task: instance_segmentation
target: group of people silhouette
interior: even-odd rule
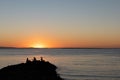
[[[33,62],[38,62],[39,61],[44,62],[46,61],[42,58],[44,57],[40,57],[40,60],[37,60],[36,57],[35,58],[34,56],[32,61],[27,58],[26,61],[26,63]]]

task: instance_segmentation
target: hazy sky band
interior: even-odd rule
[[[50,47],[120,47],[120,36],[119,38],[120,32],[120,0],[0,0],[0,46],[12,46],[23,47],[27,46],[32,43],[37,42],[45,44],[49,46]]]

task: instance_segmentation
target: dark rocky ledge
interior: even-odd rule
[[[12,65],[5,67],[1,69],[0,70],[0,80],[64,80],[57,74],[56,70],[57,68],[56,66],[52,64],[47,61],[43,60],[42,56],[41,59],[42,60],[36,60],[35,56],[33,60],[34,61],[30,61],[27,57],[26,63],[22,63],[14,65]]]

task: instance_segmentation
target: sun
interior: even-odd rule
[[[30,47],[37,48],[45,48],[45,46],[41,44],[34,44]]]

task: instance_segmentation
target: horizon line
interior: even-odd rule
[[[8,47],[0,46],[0,49],[120,49],[120,48],[114,47],[109,47],[111,48],[107,47],[109,48],[105,47],[58,47],[46,48],[48,47],[44,48],[40,48],[28,47]]]

